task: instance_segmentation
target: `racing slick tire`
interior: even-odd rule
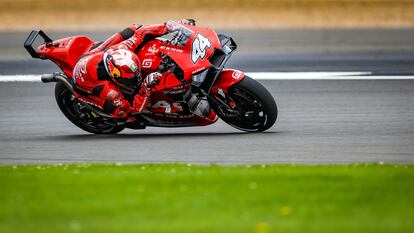
[[[212,108],[223,121],[237,129],[248,132],[259,132],[267,130],[275,124],[277,118],[278,112],[276,103],[273,97],[265,87],[257,81],[247,76],[245,76],[243,80],[233,85],[228,89],[227,96],[231,99],[235,111],[239,112],[239,116],[229,116],[218,109],[216,105],[211,104]]]
[[[67,119],[80,128],[88,132],[96,134],[115,134],[123,130],[125,127],[116,124],[110,121],[112,119],[106,119],[95,114],[89,109],[84,107],[84,105],[82,109],[82,103],[75,99],[71,92],[63,83],[57,82],[55,88],[55,95],[56,101],[60,109]],[[84,116],[83,118],[80,116]]]

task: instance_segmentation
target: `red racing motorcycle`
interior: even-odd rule
[[[170,72],[161,82],[165,89],[151,94],[151,99],[145,111],[136,115],[136,123],[125,125],[117,123],[115,119],[98,108],[85,103],[75,98],[73,91],[72,71],[79,58],[84,54],[102,43],[93,41],[85,36],[76,36],[55,40],[50,39],[43,31],[32,31],[26,40],[24,46],[33,58],[48,59],[52,61],[60,67],[63,73],[55,73],[41,76],[42,83],[57,82],[55,88],[55,98],[60,109],[73,124],[86,131],[98,134],[115,134],[126,128],[143,129],[147,126],[166,127],[177,127],[200,126],[212,124],[220,118],[228,124],[242,131],[253,132],[268,130],[275,123],[277,116],[277,106],[273,97],[263,85],[238,70],[223,68],[237,46],[232,38],[223,34],[216,34],[213,30],[186,24],[176,23],[177,31],[147,42],[137,54],[141,62],[143,76],[153,72]],[[132,100],[136,90],[131,88],[122,87],[121,91],[127,100]],[[32,45],[39,36],[44,40],[36,50]]]

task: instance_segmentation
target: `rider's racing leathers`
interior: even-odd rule
[[[157,90],[156,83],[163,75],[155,72],[137,84],[139,85],[133,88],[137,89],[137,93],[130,102],[125,99],[119,87],[111,78],[105,69],[103,58],[105,51],[109,49],[126,49],[136,53],[145,42],[163,34],[167,33],[167,27],[163,24],[159,25],[144,25],[146,26],[134,25],[129,27],[120,32],[115,34],[101,44],[98,44],[86,54],[81,57],[74,69],[73,75],[75,84],[74,87],[76,98],[93,105],[108,113],[114,118],[127,118],[129,113],[137,113],[143,111],[148,103],[150,95],[153,91]]]

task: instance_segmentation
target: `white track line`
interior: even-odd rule
[[[259,80],[414,80],[414,76],[370,76],[371,72],[247,72],[246,75]],[[40,75],[0,75],[0,82],[40,82]]]
[[[372,72],[253,72],[249,73],[248,71],[247,75],[255,79],[262,80],[414,80],[414,75],[406,76],[400,76],[396,75],[388,76],[377,76],[375,75],[371,76]]]
[[[361,75],[370,75],[370,72],[254,72],[245,74],[255,79],[266,80],[316,80],[343,79],[341,78],[347,79],[355,77],[359,79],[365,79],[367,78]]]
[[[0,75],[0,82],[40,82],[40,75]]]

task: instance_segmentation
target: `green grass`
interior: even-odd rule
[[[414,165],[363,165],[307,166],[283,165],[261,166],[197,166],[175,165],[64,165],[0,166],[0,232],[88,232],[147,232],[151,233],[164,232],[184,233],[189,232],[205,233],[224,232],[255,232],[259,233],[280,232],[319,232],[337,233],[344,232],[414,232]]]

